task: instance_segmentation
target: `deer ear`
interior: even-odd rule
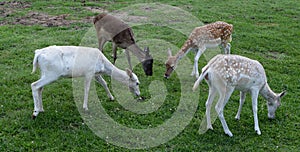
[[[132,78],[133,76],[132,71],[130,69],[126,68],[126,72],[129,77]]]
[[[281,98],[286,95],[286,91],[282,91],[284,92],[281,92],[278,96]]]
[[[150,56],[149,51],[150,53],[148,45],[147,47],[144,47],[144,51],[146,54],[146,56]]]
[[[167,54],[168,52],[168,57],[172,56],[172,52],[170,48],[168,48]]]

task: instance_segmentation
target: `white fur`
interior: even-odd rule
[[[210,109],[217,92],[220,96],[215,108],[218,114],[223,127],[225,133],[230,136],[233,136],[226,123],[223,113],[224,108],[230,97],[233,91],[236,89],[241,91],[240,98],[240,104],[239,109],[235,118],[239,120],[242,107],[245,100],[245,96],[247,92],[250,92],[252,99],[252,104],[254,120],[254,128],[258,135],[262,134],[261,133],[258,123],[257,108],[257,98],[260,93],[268,102],[268,118],[275,118],[275,112],[277,108],[280,104],[280,98],[284,96],[285,92],[279,94],[275,94],[269,87],[265,73],[264,69],[260,63],[254,60],[244,57],[236,55],[217,55],[209,61],[209,62],[202,70],[201,74],[193,86],[193,91],[198,87],[200,82],[205,78],[209,86],[209,94],[206,104],[207,128],[212,129],[210,117]]]
[[[121,82],[129,87],[131,92],[138,96],[140,95],[139,86],[138,87],[139,81],[137,76],[129,70],[125,71],[119,69],[112,64],[98,49],[94,48],[83,47],[75,46],[50,46],[45,48],[36,50],[33,62],[33,74],[36,70],[39,65],[41,72],[41,78],[37,81],[31,84],[33,97],[34,101],[34,108],[33,119],[39,114],[37,113],[44,111],[42,104],[42,91],[44,86],[50,83],[55,81],[61,77],[85,77],[84,101],[83,105],[83,109],[88,110],[87,101],[88,103],[88,94],[92,78],[95,77],[96,81],[102,85],[105,89],[110,99],[114,101],[114,98],[110,92],[105,81],[101,76],[103,74],[109,75],[113,78]]]

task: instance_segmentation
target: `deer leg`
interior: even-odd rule
[[[228,42],[227,44],[224,51],[225,54],[230,54],[231,46],[230,42],[229,44]]]
[[[114,43],[112,43],[113,59],[113,62],[114,66],[117,59],[117,45]]]
[[[224,41],[221,43],[221,47],[223,50],[225,55],[226,54],[230,54],[231,45],[228,41],[228,43]]]
[[[229,99],[231,95],[234,90],[234,88],[229,87],[225,87],[225,90],[221,91],[223,92],[218,92],[220,93],[220,97],[218,101],[218,103],[217,103],[215,108],[218,114],[220,120],[222,124],[225,134],[229,135],[231,138],[233,135],[229,129],[223,114],[224,108]]]
[[[193,70],[191,74],[191,76],[195,76],[196,78],[196,80],[199,76],[198,67],[198,61],[201,55],[205,50],[207,48],[203,47],[200,47],[197,52],[194,58],[194,65]]]
[[[254,90],[252,92],[251,90],[252,103],[252,107],[254,119],[254,124],[255,124],[254,128],[257,134],[260,135],[261,135],[261,133],[258,122],[257,109],[257,100],[259,92],[260,91]]]
[[[238,120],[240,119],[240,115],[242,108],[243,105],[246,97],[246,92],[244,92],[240,91],[240,101],[238,102],[240,102],[237,114],[236,113],[235,119]]]
[[[211,119],[210,112],[212,104],[216,95],[216,89],[210,86],[209,87],[209,94],[206,104],[206,113],[207,125],[207,129],[209,129],[213,130],[212,124],[211,123]]]
[[[38,92],[39,104],[39,108],[40,112],[44,112],[42,101],[42,97],[43,87],[42,87],[39,89],[38,90],[39,94]]]
[[[133,71],[131,63],[131,60],[129,51],[126,49],[125,50],[125,51],[127,59],[129,65],[129,69]]]
[[[31,86],[32,90],[32,94],[34,102],[34,111],[32,115],[32,118],[35,119],[37,115],[38,115],[40,111],[39,106],[39,93],[38,89],[40,88],[36,88],[35,85],[37,83],[32,83]]]
[[[34,103],[34,111],[32,115],[32,118],[35,119],[36,117],[39,113],[39,112],[43,112],[44,110],[42,104],[42,92],[43,86],[44,86],[58,79],[58,77],[50,77],[42,76],[42,78],[35,82],[31,84],[32,92]]]
[[[96,75],[95,78],[97,82],[101,84],[104,88],[107,94],[110,99],[110,100],[114,100],[114,98],[111,93],[108,87],[106,82],[102,77],[101,75]]]
[[[84,95],[83,109],[86,111],[88,110],[88,98],[90,86],[91,81],[92,77],[93,76],[88,75],[90,76],[86,76],[85,78],[85,82]]]
[[[104,38],[99,38],[98,41],[99,45],[99,49],[102,53],[103,52],[103,48],[106,41]]]

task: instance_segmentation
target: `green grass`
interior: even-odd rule
[[[234,136],[233,138],[226,136],[218,118],[213,125],[214,130],[200,135],[198,131],[205,112],[205,103],[208,93],[207,85],[203,82],[200,86],[199,100],[197,109],[190,123],[172,140],[152,148],[141,150],[160,151],[295,151],[300,150],[300,106],[299,101],[300,93],[300,60],[299,44],[300,26],[300,3],[292,0],[284,1],[263,1],[254,0],[245,2],[236,0],[219,1],[215,0],[187,1],[171,1],[164,0],[159,2],[163,4],[178,7],[190,13],[204,23],[222,20],[234,25],[234,29],[231,53],[242,55],[260,61],[265,68],[270,86],[276,93],[286,89],[288,93],[282,100],[282,106],[276,111],[276,120],[268,121],[265,101],[260,95],[258,108],[259,124],[262,132],[261,136],[255,135],[250,96],[248,96],[242,112],[240,121],[236,121],[234,117],[238,108],[238,91],[232,95],[224,113],[227,122]],[[85,7],[100,7],[110,12],[136,4],[156,1],[87,1],[84,6],[80,1],[71,1],[54,0],[50,1],[24,1],[30,5],[24,9],[15,7],[8,16],[1,15],[0,22],[7,23],[0,26],[0,88],[0,151],[129,151],[130,149],[123,148],[110,143],[96,135],[84,120],[80,110],[82,103],[75,103],[74,99],[71,79],[62,79],[50,85],[46,86],[43,95],[44,113],[40,113],[36,120],[31,119],[33,104],[30,84],[39,78],[39,73],[31,74],[34,50],[51,45],[80,45],[85,34],[93,27],[92,23],[78,21],[98,14],[85,9]],[[143,129],[151,128],[162,124],[171,118],[180,104],[180,98],[183,91],[179,82],[180,76],[175,74],[168,80],[163,79],[164,70],[164,63],[167,47],[171,47],[174,53],[185,42],[187,35],[165,26],[159,26],[165,22],[159,20],[159,14],[153,19],[157,25],[147,24],[133,27],[137,41],[142,44],[150,44],[150,50],[152,54],[160,54],[160,58],[154,61],[154,77],[145,77],[140,64],[134,69],[141,82],[140,88],[143,96],[150,100],[152,93],[148,90],[153,80],[164,84],[168,95],[157,110],[148,114],[137,114],[126,109],[117,102],[110,102],[100,85],[96,86],[97,94],[106,112],[117,122],[130,128]],[[77,21],[67,26],[47,27],[40,25],[29,25],[13,24],[16,19],[26,16],[29,12],[38,12],[54,16],[64,14],[69,14],[67,20]],[[112,61],[109,43],[105,49],[105,54]],[[203,67],[207,61],[203,55],[199,62],[199,68]],[[144,11],[133,9],[131,15],[141,15]],[[183,80],[191,83],[195,79],[188,76]],[[194,53],[190,53],[184,58],[193,60]],[[180,22],[185,20],[175,15],[174,20]],[[1,9],[11,7],[7,5],[0,5]],[[111,86],[109,77],[104,77]],[[154,40],[148,43],[142,40]],[[91,105],[98,104],[91,101]],[[93,46],[98,47],[94,42]],[[191,72],[191,68],[186,71]]]

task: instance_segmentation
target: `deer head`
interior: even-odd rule
[[[283,96],[285,96],[286,92],[287,91],[284,91],[282,92],[278,94],[277,93],[274,99],[268,99],[267,107],[268,109],[268,118],[270,119],[274,119],[275,117],[275,112],[277,108],[281,105],[281,102],[280,101]]]
[[[145,59],[142,63],[143,69],[146,75],[148,76],[152,76],[153,72],[153,59],[149,52],[150,52],[148,47],[145,47],[144,49],[145,55]]]
[[[168,59],[165,64],[166,68],[166,71],[164,76],[165,78],[169,78],[171,74],[174,70],[176,66],[178,58],[176,56],[172,56],[172,53],[170,48],[169,47],[167,52],[168,54]]]
[[[139,87],[140,82],[139,82],[138,78],[131,70],[127,69],[126,68],[126,73],[129,77],[128,85],[130,92],[137,96],[140,96],[140,92]]]

